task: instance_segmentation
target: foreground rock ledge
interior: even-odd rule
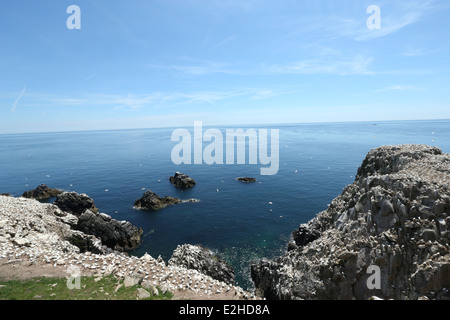
[[[37,200],[0,196],[0,279],[23,279],[46,276],[55,277],[70,277],[75,270],[77,275],[87,276],[91,275],[100,276],[112,275],[127,282],[138,283],[145,288],[154,288],[158,286],[162,292],[169,291],[174,293],[175,299],[214,299],[241,300],[252,299],[256,297],[240,288],[214,279],[196,270],[188,269],[175,263],[168,265],[160,257],[156,259],[147,254],[139,258],[116,251],[111,251],[102,254],[89,251],[82,252],[78,246],[72,243],[74,239],[96,249],[102,251],[102,240],[72,228],[77,225],[78,217],[68,212],[64,212],[55,205],[41,203]],[[81,216],[86,214],[87,221],[93,217],[109,220],[108,216],[101,214],[95,214],[87,209]]]
[[[399,146],[384,146],[370,151],[359,169],[355,182],[344,189],[341,195],[334,199],[327,209],[295,231],[287,253],[273,261],[264,259],[251,266],[251,274],[258,293],[269,299],[368,299],[373,296],[385,299],[450,299],[450,256],[449,251],[450,235],[450,155],[435,147],[420,145],[403,145]],[[372,272],[369,266],[378,266],[380,271],[380,289],[369,289],[367,284]]]
[[[177,247],[168,263],[170,265],[177,265],[196,270],[217,280],[222,281],[230,285],[235,285],[235,274],[231,265],[216,256],[210,249],[197,245],[198,246],[186,244]]]

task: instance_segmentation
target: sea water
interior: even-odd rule
[[[8,193],[17,196],[44,183],[53,188],[84,193],[93,198],[99,210],[119,220],[127,220],[144,230],[141,245],[130,254],[141,256],[146,252],[155,257],[161,256],[166,262],[179,244],[197,244],[210,248],[220,257],[232,264],[237,275],[237,284],[247,289],[252,287],[248,265],[262,257],[273,258],[285,251],[292,232],[327,207],[332,200],[341,193],[343,188],[354,181],[357,170],[370,149],[383,145],[412,144],[424,144],[438,146],[445,152],[450,152],[450,120],[426,121],[374,122],[236,126],[236,128],[279,129],[279,169],[276,175],[260,176],[260,165],[183,165],[174,165],[171,159],[171,152],[176,143],[171,141],[172,132],[178,128],[0,135],[0,193]],[[183,199],[196,198],[200,202],[174,205],[156,212],[134,210],[133,203],[149,189],[161,196],[173,196]],[[193,188],[184,191],[171,185],[169,177],[179,170],[194,178],[198,184]],[[255,183],[242,183],[235,179],[244,176],[257,178]],[[218,129],[235,128],[227,126]]]

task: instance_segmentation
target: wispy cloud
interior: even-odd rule
[[[399,56],[412,57],[418,57],[427,55],[432,54],[434,54],[438,51],[436,50],[429,50],[421,48],[408,48],[402,52],[398,54]]]
[[[172,70],[177,71],[190,75],[202,75],[218,73],[230,74],[234,74],[238,72],[236,71],[231,69],[226,67],[227,66],[216,64],[212,65],[173,65],[166,67],[162,67],[169,70]]]
[[[94,77],[96,75],[93,74],[91,75],[84,80],[84,81],[88,81]]]
[[[350,58],[340,58],[332,57],[320,59],[308,59],[299,61],[291,64],[281,65],[273,65],[266,68],[267,72],[278,74],[300,74],[309,75],[313,74],[344,75],[371,75],[375,73],[369,70],[373,61],[372,57],[361,55],[357,55]]]
[[[24,86],[23,90],[21,92],[14,102],[12,107],[11,112],[15,112],[16,109],[21,98],[22,98],[26,91],[26,86]]]
[[[214,47],[214,49],[217,49],[226,45],[234,41],[237,37],[236,35],[232,35],[234,36],[230,36],[224,39],[217,43]]]
[[[92,107],[99,107],[108,108],[114,111],[124,110],[137,111],[147,108],[159,109],[164,108],[173,108],[188,105],[195,106],[202,105],[219,106],[226,103],[234,101],[245,101],[257,99],[264,99],[276,96],[293,93],[292,88],[288,89],[278,88],[243,88],[239,89],[234,89],[218,91],[167,92],[154,92],[143,94],[88,94],[67,96],[69,95],[53,94],[27,93],[32,99],[32,104],[27,104],[27,107],[33,107],[45,105],[47,107],[71,107],[75,108]],[[17,102],[22,95],[17,99]]]
[[[393,85],[380,89],[373,91],[377,93],[383,92],[396,91],[408,91],[412,90],[417,91],[422,91],[426,89],[422,87],[403,85],[393,84]]]
[[[177,61],[177,63],[171,64],[151,64],[146,67],[159,70],[166,70],[173,71],[188,75],[195,76],[199,76],[211,74],[243,74],[243,71],[238,69],[235,67],[230,67],[230,65],[225,63],[221,63],[201,60],[197,59],[192,59],[184,57],[180,59],[183,61]]]

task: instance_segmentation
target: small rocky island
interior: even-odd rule
[[[182,202],[180,199],[172,197],[167,196],[162,198],[152,191],[148,189],[141,198],[135,201],[134,206],[136,209],[151,210],[155,211],[160,210],[170,205],[178,204]]]
[[[422,145],[402,145],[398,146],[384,146],[370,151],[359,169],[354,183],[346,187],[338,197],[334,199],[327,209],[295,231],[287,252],[279,258],[271,260],[264,259],[251,265],[251,274],[258,294],[269,299],[313,299],[326,300],[349,299],[418,299],[450,299],[450,154],[443,154],[439,148]],[[378,282],[372,276],[378,276]]]
[[[150,190],[149,190],[144,193],[142,197],[134,202],[134,207],[139,210],[140,209],[144,210],[157,211],[165,208],[168,206],[177,204],[181,203],[194,202],[199,202],[199,199],[191,199],[183,200],[173,197],[168,196],[162,197],[158,196],[157,194]]]
[[[194,187],[196,185],[196,181],[191,177],[185,174],[178,172],[177,171],[174,175],[169,178],[170,182],[175,186],[182,189],[186,189]]]

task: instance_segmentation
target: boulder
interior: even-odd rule
[[[47,185],[43,184],[37,187],[37,188],[23,193],[22,197],[31,199],[42,200],[48,199],[52,197],[56,197],[58,195],[63,193],[63,191],[61,190],[49,188]]]
[[[185,244],[177,247],[172,256],[168,262],[168,265],[174,265],[196,270],[217,280],[222,281],[233,286],[235,283],[235,274],[231,265],[219,258],[210,250],[201,246]]]
[[[80,215],[76,229],[86,234],[95,236],[101,239],[103,244],[112,249],[119,251],[128,251],[136,248],[140,243],[140,241],[143,230],[133,225],[127,221],[118,221],[103,213],[95,213],[87,209],[83,214]]]
[[[147,299],[151,297],[151,294],[146,290],[142,288],[138,288],[137,291],[137,298],[140,299]]]
[[[167,197],[167,196],[162,198],[152,191],[148,189],[143,195],[140,199],[136,200],[134,204],[135,208],[139,209],[150,210],[154,210],[154,211],[162,209],[170,205],[178,204],[182,202],[181,200],[173,197]]]
[[[124,277],[123,284],[125,288],[127,288],[140,284],[140,283],[142,280],[141,278],[134,275],[127,275]]]
[[[196,184],[195,180],[187,175],[179,172],[176,172],[174,176],[172,176],[169,178],[171,183],[177,187],[184,189],[191,188],[195,186]]]
[[[74,230],[64,237],[64,239],[73,245],[79,248],[81,253],[87,252],[91,252],[95,254],[106,254],[105,249],[103,246],[102,241],[93,235],[88,235],[78,230]]]
[[[98,209],[95,205],[93,199],[84,194],[79,194],[75,192],[63,192],[65,193],[58,194],[54,203],[57,206],[63,211],[71,213],[77,216],[79,216],[87,210],[97,213]]]
[[[159,295],[159,291],[157,287],[149,281],[142,281],[140,285],[145,289],[153,296],[157,296]]]

